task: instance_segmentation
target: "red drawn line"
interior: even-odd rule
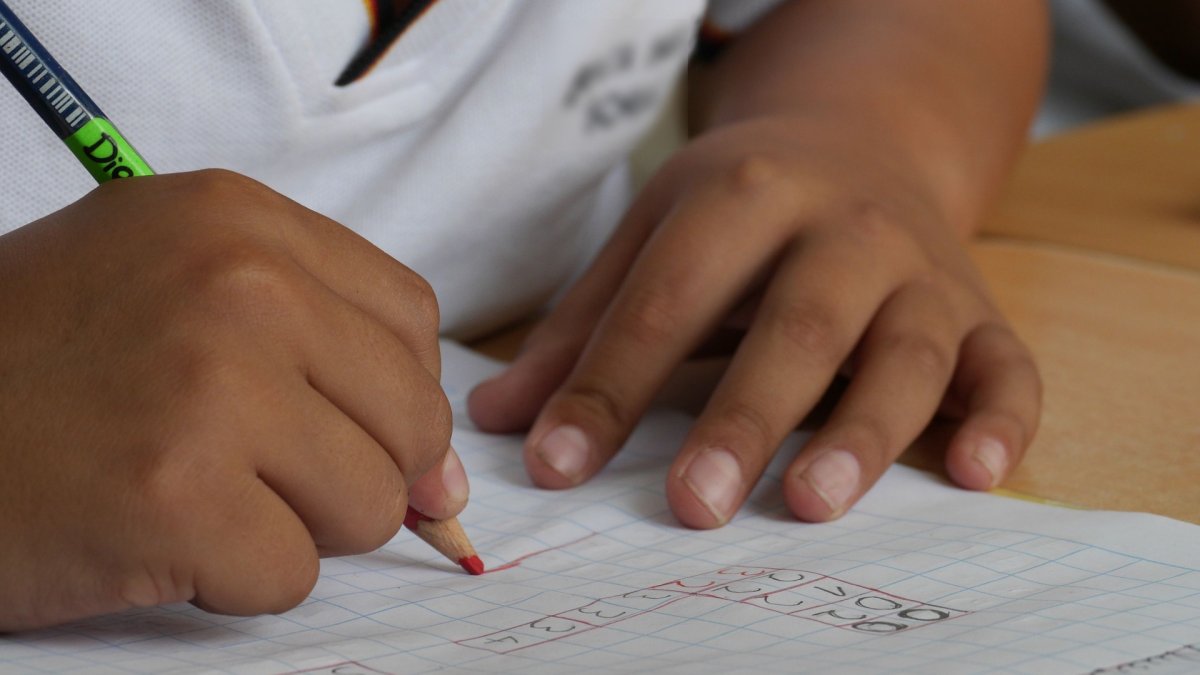
[[[508,654],[596,629],[603,628],[657,611],[669,605],[689,598],[704,597],[750,605],[788,616],[820,623],[826,626],[846,630],[854,630],[857,625],[874,623],[897,625],[896,629],[888,633],[869,631],[880,636],[906,630],[911,630],[960,617],[953,616],[957,611],[961,616],[972,613],[922,602],[869,587],[859,585],[837,578],[800,570],[786,570],[775,567],[775,571],[790,571],[815,575],[816,579],[748,598],[736,599],[705,592],[718,582],[711,582],[702,586],[689,586],[681,582],[708,574],[696,575],[627,593],[600,598],[591,603],[541,618],[529,624],[524,624],[494,631],[485,635],[454,641],[459,645],[489,651],[496,654]],[[626,616],[619,616],[602,623],[592,623],[588,620],[569,618],[565,615],[576,612],[599,602],[609,601],[619,597],[629,597],[630,593],[651,591],[660,590],[677,596],[663,603],[640,611],[634,610]],[[553,618],[582,627],[580,631],[551,631],[560,634],[524,644],[517,642],[516,638],[511,636],[493,641],[499,642],[509,638],[517,645],[507,650],[494,649],[471,643],[477,640],[504,633],[517,631],[526,626],[548,630],[535,625],[546,618]],[[848,620],[835,614],[837,606],[844,602],[864,596],[872,591],[880,598],[885,596],[917,605],[906,610],[895,611],[873,610],[883,612],[877,616]],[[808,586],[839,597],[839,599],[788,612],[749,601],[764,598],[773,594]],[[862,593],[843,596],[816,585],[823,582],[865,589]],[[512,568],[531,556],[565,547],[584,540],[596,534],[592,533],[575,541],[526,555],[492,571]],[[947,616],[936,619],[922,619],[905,615],[905,613],[931,608],[935,610],[946,610]],[[833,623],[816,617],[822,614],[829,614],[847,623]],[[899,625],[892,617],[897,615],[903,619],[920,623]],[[814,610],[832,606],[836,609],[811,615]],[[673,585],[695,590],[671,590],[665,587]],[[735,574],[725,571],[735,568],[722,568],[717,574]],[[521,637],[530,637],[529,633],[524,633]],[[729,583],[720,585],[727,588]],[[747,576],[743,572],[737,576]],[[840,588],[844,594],[847,589]],[[870,610],[869,606],[861,608]],[[764,575],[760,574],[750,579]]]
[[[505,564],[485,570],[482,574],[489,574],[514,568],[520,565],[524,561],[530,558],[541,554],[571,546],[597,535],[597,533],[593,532],[581,538],[561,545],[530,553],[519,557]]]

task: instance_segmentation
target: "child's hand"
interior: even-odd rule
[[[449,444],[450,410],[439,385],[436,300],[425,281],[345,228],[237,175],[219,171],[118,181],[104,186],[72,206],[0,239],[0,631],[35,627],[131,607],[188,600],[217,612],[241,614],[281,611],[301,602],[315,584],[319,555],[369,551],[387,541],[402,524],[408,501],[436,518],[459,512],[467,500],[466,477]]]
[[[994,306],[954,230],[913,169],[875,144],[809,126],[806,122],[779,118],[751,120],[718,128],[687,146],[652,180],[589,271],[531,336],[510,370],[472,392],[471,415],[485,430],[514,431],[530,426],[524,461],[535,484],[555,488],[571,487],[595,474],[618,450],[670,372],[722,324],[741,322],[749,327],[731,363],[670,469],[666,487],[672,511],[687,525],[704,528],[724,525],[736,512],[786,435],[794,429],[843,367],[853,374],[851,384],[828,422],[818,430],[786,472],[782,491],[795,516],[816,522],[840,516],[870,487],[942,407],[963,415],[962,426],[947,450],[947,470],[963,486],[982,490],[997,484],[1019,461],[1037,425],[1041,384],[1031,357]]]

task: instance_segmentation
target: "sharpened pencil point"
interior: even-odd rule
[[[457,519],[435,520],[409,506],[405,519],[404,525],[439,552],[471,574],[478,575],[484,573],[484,566],[471,544]]]
[[[472,555],[461,559],[458,562],[461,567],[471,575],[481,575],[484,571],[484,566],[480,558],[476,555]]]

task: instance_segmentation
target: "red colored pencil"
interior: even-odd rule
[[[432,547],[472,575],[481,575],[484,571],[484,566],[457,519],[434,520],[409,506],[404,525]]]

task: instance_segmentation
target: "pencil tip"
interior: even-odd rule
[[[484,571],[484,566],[480,558],[476,555],[470,555],[472,556],[461,558],[458,562],[461,567],[471,575],[481,575]]]

